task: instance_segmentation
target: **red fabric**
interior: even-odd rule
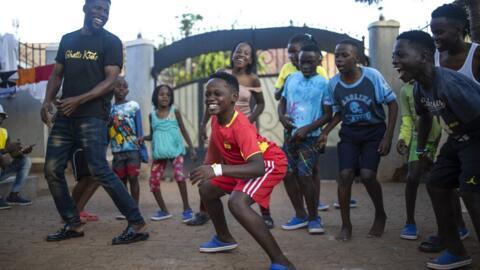
[[[113,170],[117,175],[120,179],[124,179],[128,177],[129,176],[134,177],[139,176],[139,172],[140,168],[139,166],[129,165],[125,166],[127,167],[114,167]]]
[[[247,159],[256,153],[263,153],[265,161],[269,157],[271,148],[279,148],[273,143],[268,141],[257,133],[255,126],[249,122],[248,118],[242,113],[237,111],[231,122],[225,126],[221,126],[218,122],[216,116],[212,117],[212,128],[211,139],[207,153],[206,164],[210,163],[223,161],[223,163],[233,165],[244,164]]]
[[[51,65],[40,66],[35,68],[35,82],[46,81],[48,81],[50,76],[53,71],[55,64],[49,64]]]
[[[285,155],[280,151],[275,154],[276,161],[272,160],[265,160],[265,173],[263,176],[253,179],[245,180],[224,176],[217,177],[212,179],[211,183],[228,193],[235,191],[246,193],[248,195],[257,203],[264,208],[269,208],[270,197],[274,187],[283,180],[287,170],[287,163]]]

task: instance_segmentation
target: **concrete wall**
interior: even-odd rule
[[[397,78],[398,76],[391,63],[392,50],[397,36],[398,36],[400,24],[396,21],[392,20],[386,21],[378,21],[370,24],[368,28],[369,32],[369,55],[371,63],[371,66],[379,70],[393,89],[398,98],[401,85],[401,81]],[[392,147],[389,155],[382,158],[379,168],[378,175],[378,179],[381,181],[390,181],[396,168],[400,167],[403,163],[403,159],[397,152],[395,149],[401,119],[399,110],[396,127],[392,141]]]
[[[14,97],[5,99],[0,99],[0,103],[4,108],[8,114],[8,118],[4,121],[3,125],[9,132],[10,141],[19,139],[23,144],[35,144],[33,151],[29,156],[31,157],[35,169],[37,169],[37,165],[43,165],[46,147],[46,143],[48,136],[48,129],[41,120],[40,115],[41,101],[34,99],[27,91],[17,92]],[[48,46],[46,50],[46,63],[48,64],[56,62],[54,61],[58,45],[54,44],[52,46]]]

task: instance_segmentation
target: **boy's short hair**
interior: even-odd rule
[[[364,46],[359,42],[355,40],[351,39],[346,39],[341,41],[336,45],[349,45],[355,48],[356,52],[357,55],[361,62],[362,63],[366,62],[365,61]]]
[[[457,4],[453,4],[451,3],[449,4],[445,4],[437,8],[431,13],[431,17],[432,19],[437,18],[442,18],[442,17],[461,23],[464,27],[463,32],[464,30],[464,36],[468,34],[469,32],[469,21],[467,13],[465,9]]]
[[[297,33],[289,39],[288,43],[291,44],[297,43],[301,44],[302,47],[311,44],[319,46],[317,42],[311,34],[305,33]]]
[[[320,55],[320,50],[317,45],[311,44],[307,44],[309,45],[306,45],[302,47],[301,46],[301,51],[306,52],[312,52],[319,53]]]
[[[402,39],[407,40],[423,49],[427,50],[432,56],[435,52],[436,49],[434,41],[432,37],[427,33],[423,31],[417,30],[410,30],[412,31],[408,31],[404,32],[397,36],[396,40],[398,40]]]
[[[157,100],[158,94],[161,88],[166,87],[168,90],[169,94],[171,98],[170,99],[169,106],[171,106],[174,102],[174,91],[172,87],[170,85],[166,84],[161,84],[156,87],[155,88],[152,94],[151,101],[155,108],[159,107],[158,106],[158,98]]]
[[[355,48],[357,51],[358,56],[359,56],[363,53],[362,52],[363,45],[359,44],[359,42],[350,39],[346,39],[341,41],[336,45],[349,45]]]
[[[239,85],[238,81],[236,77],[226,72],[219,71],[210,75],[209,80],[214,79],[220,79],[225,81],[231,90],[238,94],[239,90]]]

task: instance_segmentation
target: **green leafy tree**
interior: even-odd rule
[[[182,14],[181,17],[180,23],[181,25],[179,29],[184,37],[187,37],[191,35],[191,32],[196,22],[201,21],[203,20],[203,16],[199,14],[187,13],[186,14]],[[178,16],[175,18],[179,18]]]
[[[200,55],[186,60],[179,63],[174,64],[162,72],[161,76],[161,80],[171,85],[175,86],[179,85],[207,77],[218,69],[228,67],[230,64],[230,51],[221,51],[219,52],[214,52]],[[175,17],[180,19],[180,25],[179,29],[183,37],[189,37],[196,22],[203,20],[203,15],[188,13]],[[260,56],[257,60],[257,69],[260,75],[265,69],[264,58]],[[159,49],[165,46],[165,38],[163,38],[163,43],[159,43]]]

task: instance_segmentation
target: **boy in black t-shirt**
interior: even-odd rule
[[[56,59],[56,65],[48,83],[44,102],[41,111],[42,121],[47,124],[51,123],[51,113],[52,106],[63,80],[62,97],[54,102],[58,109],[57,116],[51,130],[48,140],[44,171],[50,190],[58,211],[65,222],[65,227],[53,234],[47,236],[47,241],[57,241],[84,236],[83,227],[81,223],[78,210],[69,194],[64,172],[69,156],[75,146],[81,147],[84,151],[90,173],[95,177],[108,193],[121,213],[127,217],[128,225],[124,232],[112,240],[112,244],[126,244],[147,239],[149,235],[145,231],[145,223],[136,203],[128,193],[125,187],[110,168],[106,158],[106,154],[108,143],[108,135],[107,122],[112,94],[112,85],[119,74],[123,64],[123,53],[121,41],[114,35],[102,28],[108,20],[110,5],[110,0],[86,0],[83,9],[85,15],[83,28],[62,37]]]
[[[453,269],[471,264],[471,260],[460,240],[454,215],[455,210],[451,202],[454,198],[454,190],[458,188],[470,214],[478,236],[480,227],[480,165],[480,120],[480,86],[466,76],[455,71],[434,66],[433,57],[435,50],[435,43],[428,33],[420,31],[409,31],[398,35],[393,54],[393,64],[404,82],[415,81],[414,92],[415,106],[419,119],[417,153],[420,159],[428,158],[426,144],[433,117],[438,117],[449,136],[434,164],[427,187],[434,209],[439,230],[439,235],[444,241],[445,251],[438,257],[429,261],[426,266],[435,269]]]

